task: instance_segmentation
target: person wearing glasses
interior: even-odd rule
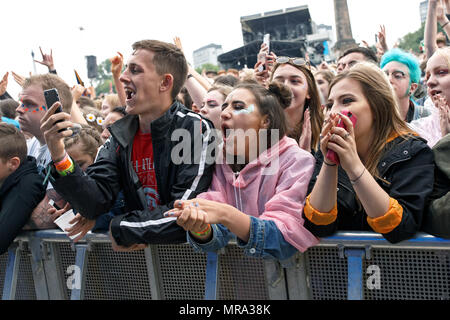
[[[432,152],[423,139],[417,136],[400,117],[397,108],[397,103],[392,89],[384,73],[374,64],[361,62],[337,76],[331,85],[328,101],[331,107],[331,114],[321,131],[320,152],[316,153],[316,166],[310,184],[303,213],[305,218],[305,226],[315,235],[319,237],[330,236],[339,230],[352,231],[371,231],[379,233],[392,244],[413,237],[421,225],[428,196],[432,193],[434,178],[434,165]],[[345,127],[337,126],[340,120]]]
[[[309,62],[302,58],[277,57],[273,66],[270,81],[280,82],[288,86],[292,92],[292,101],[290,105],[284,109],[287,120],[288,130],[288,136],[298,141],[300,147],[309,152],[318,150],[320,132],[324,117],[321,106],[318,87],[311,71]]]
[[[416,105],[412,99],[414,93],[419,85],[421,73],[419,62],[413,55],[402,50],[395,48],[385,53],[381,59],[380,67],[387,75],[391,84],[394,89],[399,107],[400,114],[402,119],[409,123],[414,120],[429,116],[431,111],[422,106]]]

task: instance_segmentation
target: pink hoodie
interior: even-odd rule
[[[246,214],[262,219],[273,221],[281,232],[285,240],[302,252],[315,245],[320,241],[304,227],[304,221],[302,214],[309,182],[312,175],[316,159],[309,153],[301,149],[293,138],[284,137],[276,145],[262,153],[259,157],[247,165],[238,175],[233,173],[230,167],[226,164],[217,164],[211,185],[208,191],[201,194],[197,197],[232,205]],[[270,151],[275,150],[274,154],[270,155]],[[275,152],[278,147],[280,152]]]

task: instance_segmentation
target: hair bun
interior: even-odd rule
[[[274,81],[269,84],[269,86],[268,90],[274,95],[275,95],[283,109],[289,107],[292,101],[292,93],[291,89],[287,86],[279,82],[275,81]]]

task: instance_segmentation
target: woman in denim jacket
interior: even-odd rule
[[[188,231],[188,240],[197,250],[214,251],[226,246],[230,239],[236,235],[238,246],[244,249],[245,255],[286,260],[298,251],[304,252],[319,241],[303,225],[304,221],[301,215],[308,185],[314,166],[314,159],[311,154],[301,149],[296,141],[286,136],[286,126],[284,113],[282,107],[289,106],[292,95],[289,88],[279,83],[272,83],[268,90],[258,84],[245,83],[238,86],[228,96],[222,108],[221,121],[224,140],[223,154],[226,163],[218,162],[209,191],[189,201],[181,200],[175,202],[175,209],[166,213],[166,217],[177,217],[178,224]]]

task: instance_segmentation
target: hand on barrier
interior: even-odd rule
[[[74,236],[78,234],[80,234],[75,238],[73,239],[74,243],[78,242],[80,240],[95,226],[96,220],[91,220],[86,218],[82,216],[78,213],[75,217],[75,218],[68,223],[73,224],[75,224],[71,227],[64,230],[68,232],[67,236]]]
[[[111,230],[111,225],[110,223],[109,232],[109,236],[113,250],[117,252],[126,252],[142,250],[149,246],[147,245],[149,244],[134,244],[128,247],[118,245],[112,235]]]

